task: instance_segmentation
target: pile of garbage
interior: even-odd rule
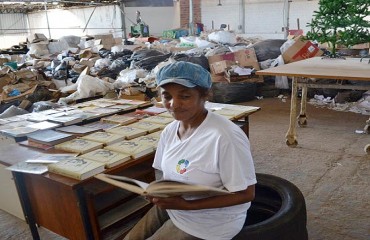
[[[112,34],[98,35],[82,37],[72,36],[66,36],[56,40],[49,40],[42,34],[35,34],[27,38],[27,54],[0,54],[0,99],[1,103],[0,114],[9,106],[18,105],[25,99],[32,104],[41,101],[49,101],[54,103],[66,105],[81,99],[104,95],[110,93],[123,98],[146,100],[158,98],[155,77],[160,68],[175,61],[186,61],[196,63],[210,71],[214,82],[213,95],[215,102],[222,102],[229,103],[247,101],[255,98],[256,92],[256,86],[266,83],[272,83],[278,88],[285,89],[289,88],[287,79],[280,78],[253,76],[232,78],[227,78],[225,73],[226,69],[237,69],[236,73],[251,74],[258,70],[276,66],[284,63],[283,50],[289,49],[295,42],[283,40],[264,40],[257,38],[243,38],[230,31],[217,31],[208,33],[203,31],[199,37],[181,37],[177,40],[154,38],[137,38],[129,39],[130,45],[122,45],[122,39],[114,39]],[[246,79],[234,84],[229,84],[236,79]]]

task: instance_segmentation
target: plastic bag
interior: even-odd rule
[[[289,89],[288,78],[285,76],[276,76],[275,79],[275,87],[281,89]],[[276,58],[274,62],[272,62],[271,66],[273,67],[277,66],[284,65],[284,61],[281,54],[278,58]]]
[[[218,43],[229,44],[233,44],[237,43],[236,36],[236,34],[232,32],[226,31],[219,31],[215,32],[212,32],[212,33],[208,35],[208,40],[213,41]]]
[[[76,83],[70,86],[64,87],[64,88],[60,90],[63,92],[75,89],[77,89],[78,90],[65,98],[63,98],[59,99],[58,103],[63,104],[65,104],[74,101],[78,99],[86,98],[95,96],[98,93],[106,94],[109,91],[114,89],[113,84],[103,81],[98,78],[93,77],[88,75],[82,75],[84,76],[80,76]]]

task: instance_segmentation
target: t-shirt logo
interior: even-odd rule
[[[189,163],[189,161],[184,159],[181,159],[178,163],[176,167],[176,171],[181,174],[182,174],[186,172],[186,168],[188,167]]]

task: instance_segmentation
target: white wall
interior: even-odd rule
[[[80,36],[105,33],[111,33],[116,37],[122,37],[121,24],[121,13],[119,7],[115,5],[111,6],[97,7],[89,22],[85,31],[83,31],[94,8],[90,7],[89,8],[60,10],[49,10],[48,15],[51,38],[56,39],[68,35],[73,35]],[[156,36],[161,35],[164,30],[178,28],[180,24],[179,4],[176,2],[174,7],[157,7],[125,8],[127,33],[130,32],[131,21],[136,22],[136,10],[140,11],[143,21],[149,25],[150,34]],[[43,10],[42,12],[34,13],[29,14],[29,20],[31,31],[34,33],[44,33],[48,38],[49,36],[46,14]]]
[[[245,0],[245,35],[249,37],[259,36],[265,39],[272,38],[284,38],[284,33],[282,30],[285,24],[286,16],[284,13],[284,0]],[[242,19],[241,0],[221,0],[222,6],[217,6],[218,1],[210,0],[202,0],[202,21],[205,25],[207,29],[211,29],[213,19],[215,29],[219,28],[220,24],[224,23],[229,25],[231,30],[233,30],[238,33],[241,33],[238,26],[243,24]],[[300,27],[305,33],[309,30],[306,26],[309,21],[310,23],[314,10],[318,9],[318,0],[311,1],[303,0],[293,0],[290,4],[289,25],[291,29],[297,29],[297,18],[299,18],[300,23]]]
[[[13,14],[0,14],[0,48],[9,48],[14,45],[18,45],[19,42],[24,42],[28,33],[27,28],[27,16],[24,14],[19,13],[15,13]]]

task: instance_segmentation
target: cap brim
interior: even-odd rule
[[[191,88],[196,87],[196,85],[190,82],[188,81],[190,80],[175,78],[169,78],[171,79],[166,79],[161,81],[158,85],[158,87],[162,86],[166,84],[173,83],[179,84],[186,87]]]

